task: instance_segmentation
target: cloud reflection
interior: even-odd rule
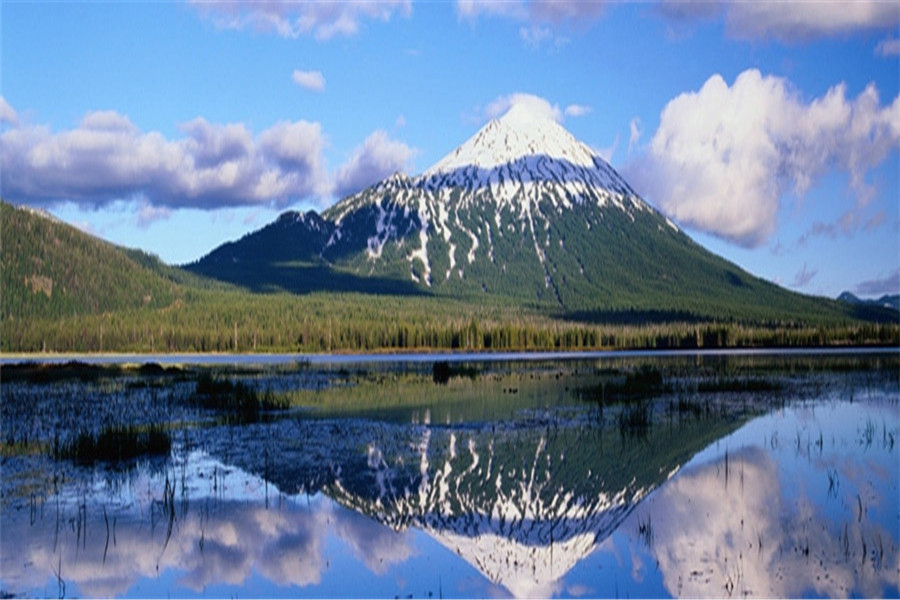
[[[804,487],[810,482],[799,476],[793,482],[793,493],[785,492],[785,482],[779,480],[779,467],[768,452],[758,447],[742,449],[725,460],[719,460],[685,471],[661,490],[633,516],[635,531],[643,524],[652,534],[643,538],[658,562],[667,590],[675,596],[700,597],[746,596],[781,597],[862,595],[876,598],[897,585],[898,557],[893,534],[868,519],[864,511],[857,512],[843,500],[832,499],[843,504],[843,518],[834,518],[834,509],[812,500]]]
[[[278,586],[303,587],[320,584],[328,563],[326,540],[334,530],[368,569],[382,575],[391,564],[403,561],[413,553],[407,534],[397,533],[365,517],[342,508],[322,496],[308,504],[284,497],[269,509],[258,503],[249,504],[241,500],[193,500],[183,512],[179,503],[170,540],[166,541],[167,519],[158,503],[133,507],[125,513],[110,511],[105,519],[102,508],[91,506],[91,514],[76,516],[78,509],[72,506],[60,520],[58,534],[55,507],[45,504],[42,517],[30,526],[28,518],[3,518],[3,586],[29,593],[57,594],[57,569],[66,586],[66,593],[96,597],[119,596],[132,591],[153,596],[154,581],[167,571],[176,574],[178,585],[198,593],[213,585],[245,585],[255,572]],[[24,545],[15,549],[7,541],[23,539]],[[106,518],[110,525],[107,547]]]

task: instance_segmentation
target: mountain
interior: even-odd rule
[[[858,305],[880,307],[900,311],[900,294],[896,294],[890,295],[886,294],[877,299],[861,299],[849,291],[845,291],[838,296],[839,301],[853,305]]]
[[[322,214],[289,212],[262,229],[218,248],[186,269],[258,291],[354,290],[380,293],[434,295],[515,304],[582,321],[650,321],[734,319],[773,322],[804,320],[840,320],[861,315],[859,308],[793,293],[753,276],[695,243],[667,218],[645,202],[607,162],[554,121],[517,104],[419,176],[410,178],[399,173],[335,204]]]
[[[141,308],[160,308],[170,305],[180,294],[177,282],[163,274],[177,271],[165,266],[156,258],[139,251],[121,248],[98,239],[58,220],[45,212],[29,208],[19,208],[0,201],[0,223],[2,227],[0,259],[0,281],[3,291],[1,319],[43,317],[55,318]]]

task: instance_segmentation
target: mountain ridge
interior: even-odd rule
[[[275,221],[285,228],[268,243],[273,224],[222,246],[185,268],[258,291],[330,289],[330,275],[357,284],[361,290],[446,296],[480,302],[489,296],[566,318],[575,315],[590,321],[610,314],[685,315],[702,320],[789,322],[819,316],[837,320],[864,314],[832,301],[794,293],[752,275],[697,244],[664,215],[641,198],[608,163],[552,119],[516,105],[501,118],[493,120],[421,174],[412,177],[398,173],[340,201],[317,216],[286,212]],[[227,246],[231,263],[220,256]]]

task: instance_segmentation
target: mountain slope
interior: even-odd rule
[[[0,254],[0,276],[2,283],[2,314],[0,320],[36,317],[57,317],[91,314],[146,307],[153,308],[168,306],[180,295],[178,283],[163,273],[174,270],[164,265],[155,258],[138,251],[120,248],[91,236],[40,211],[15,207],[0,201],[0,223],[2,227]]]
[[[880,307],[900,311],[900,294],[885,294],[877,299],[861,299],[849,291],[845,291],[839,295],[837,299],[842,302],[854,305],[868,306],[873,307]]]
[[[698,245],[661,214],[642,200],[610,165],[554,121],[515,105],[505,116],[492,122],[415,179],[397,174],[336,204],[321,215],[286,213],[274,224],[218,249],[187,268],[195,272],[259,290],[303,291],[329,289],[446,296],[480,302],[509,302],[578,321],[731,319],[770,322],[841,320],[859,317],[891,320],[886,313],[792,293],[753,276]]]

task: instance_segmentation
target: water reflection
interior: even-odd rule
[[[900,427],[900,412],[895,401],[887,405],[860,406],[845,402],[794,408],[761,418],[718,444],[714,457],[696,462],[661,489],[638,510],[629,524],[656,562],[668,593],[691,597],[751,596],[758,597],[896,597],[900,580],[898,480],[900,468],[893,442]],[[878,440],[866,439],[865,429],[878,422]]]
[[[193,479],[180,489],[171,508],[154,490],[166,489],[162,475],[142,477],[133,483],[129,504],[113,506],[103,501],[107,496],[101,490],[72,504],[62,505],[53,497],[35,509],[22,507],[3,514],[3,585],[35,595],[83,595],[97,597],[132,595],[164,595],[175,589],[198,593],[227,586],[242,587],[258,576],[277,586],[303,588],[320,584],[328,565],[326,547],[330,537],[335,537],[373,573],[382,575],[394,564],[407,560],[414,550],[408,533],[394,531],[359,514],[344,509],[324,497],[285,497],[256,477],[228,467],[198,452],[185,459]],[[165,573],[174,574],[173,588],[160,587]],[[169,509],[174,518],[172,531],[168,527]]]
[[[617,407],[602,409],[567,390],[573,378],[521,376],[512,395],[508,379],[465,382],[453,390],[399,380],[409,403],[398,402],[388,387],[369,405],[357,406],[364,389],[328,410],[291,412],[238,425],[184,411],[171,456],[122,469],[101,464],[88,469],[36,453],[5,454],[0,524],[0,593],[35,596],[368,596],[375,597],[506,596],[892,596],[898,594],[900,408],[895,376],[852,388],[854,401],[847,401],[850,375],[820,375],[813,386],[793,386],[789,400],[770,391],[714,392],[710,402],[674,394],[654,400],[654,423],[636,435],[617,430]],[[749,404],[770,411],[759,418],[734,408]],[[41,392],[24,386],[15,393],[37,399]],[[54,395],[49,394],[40,410],[53,413]],[[421,391],[438,390],[436,398],[417,398]],[[165,406],[182,406],[174,395]]]

